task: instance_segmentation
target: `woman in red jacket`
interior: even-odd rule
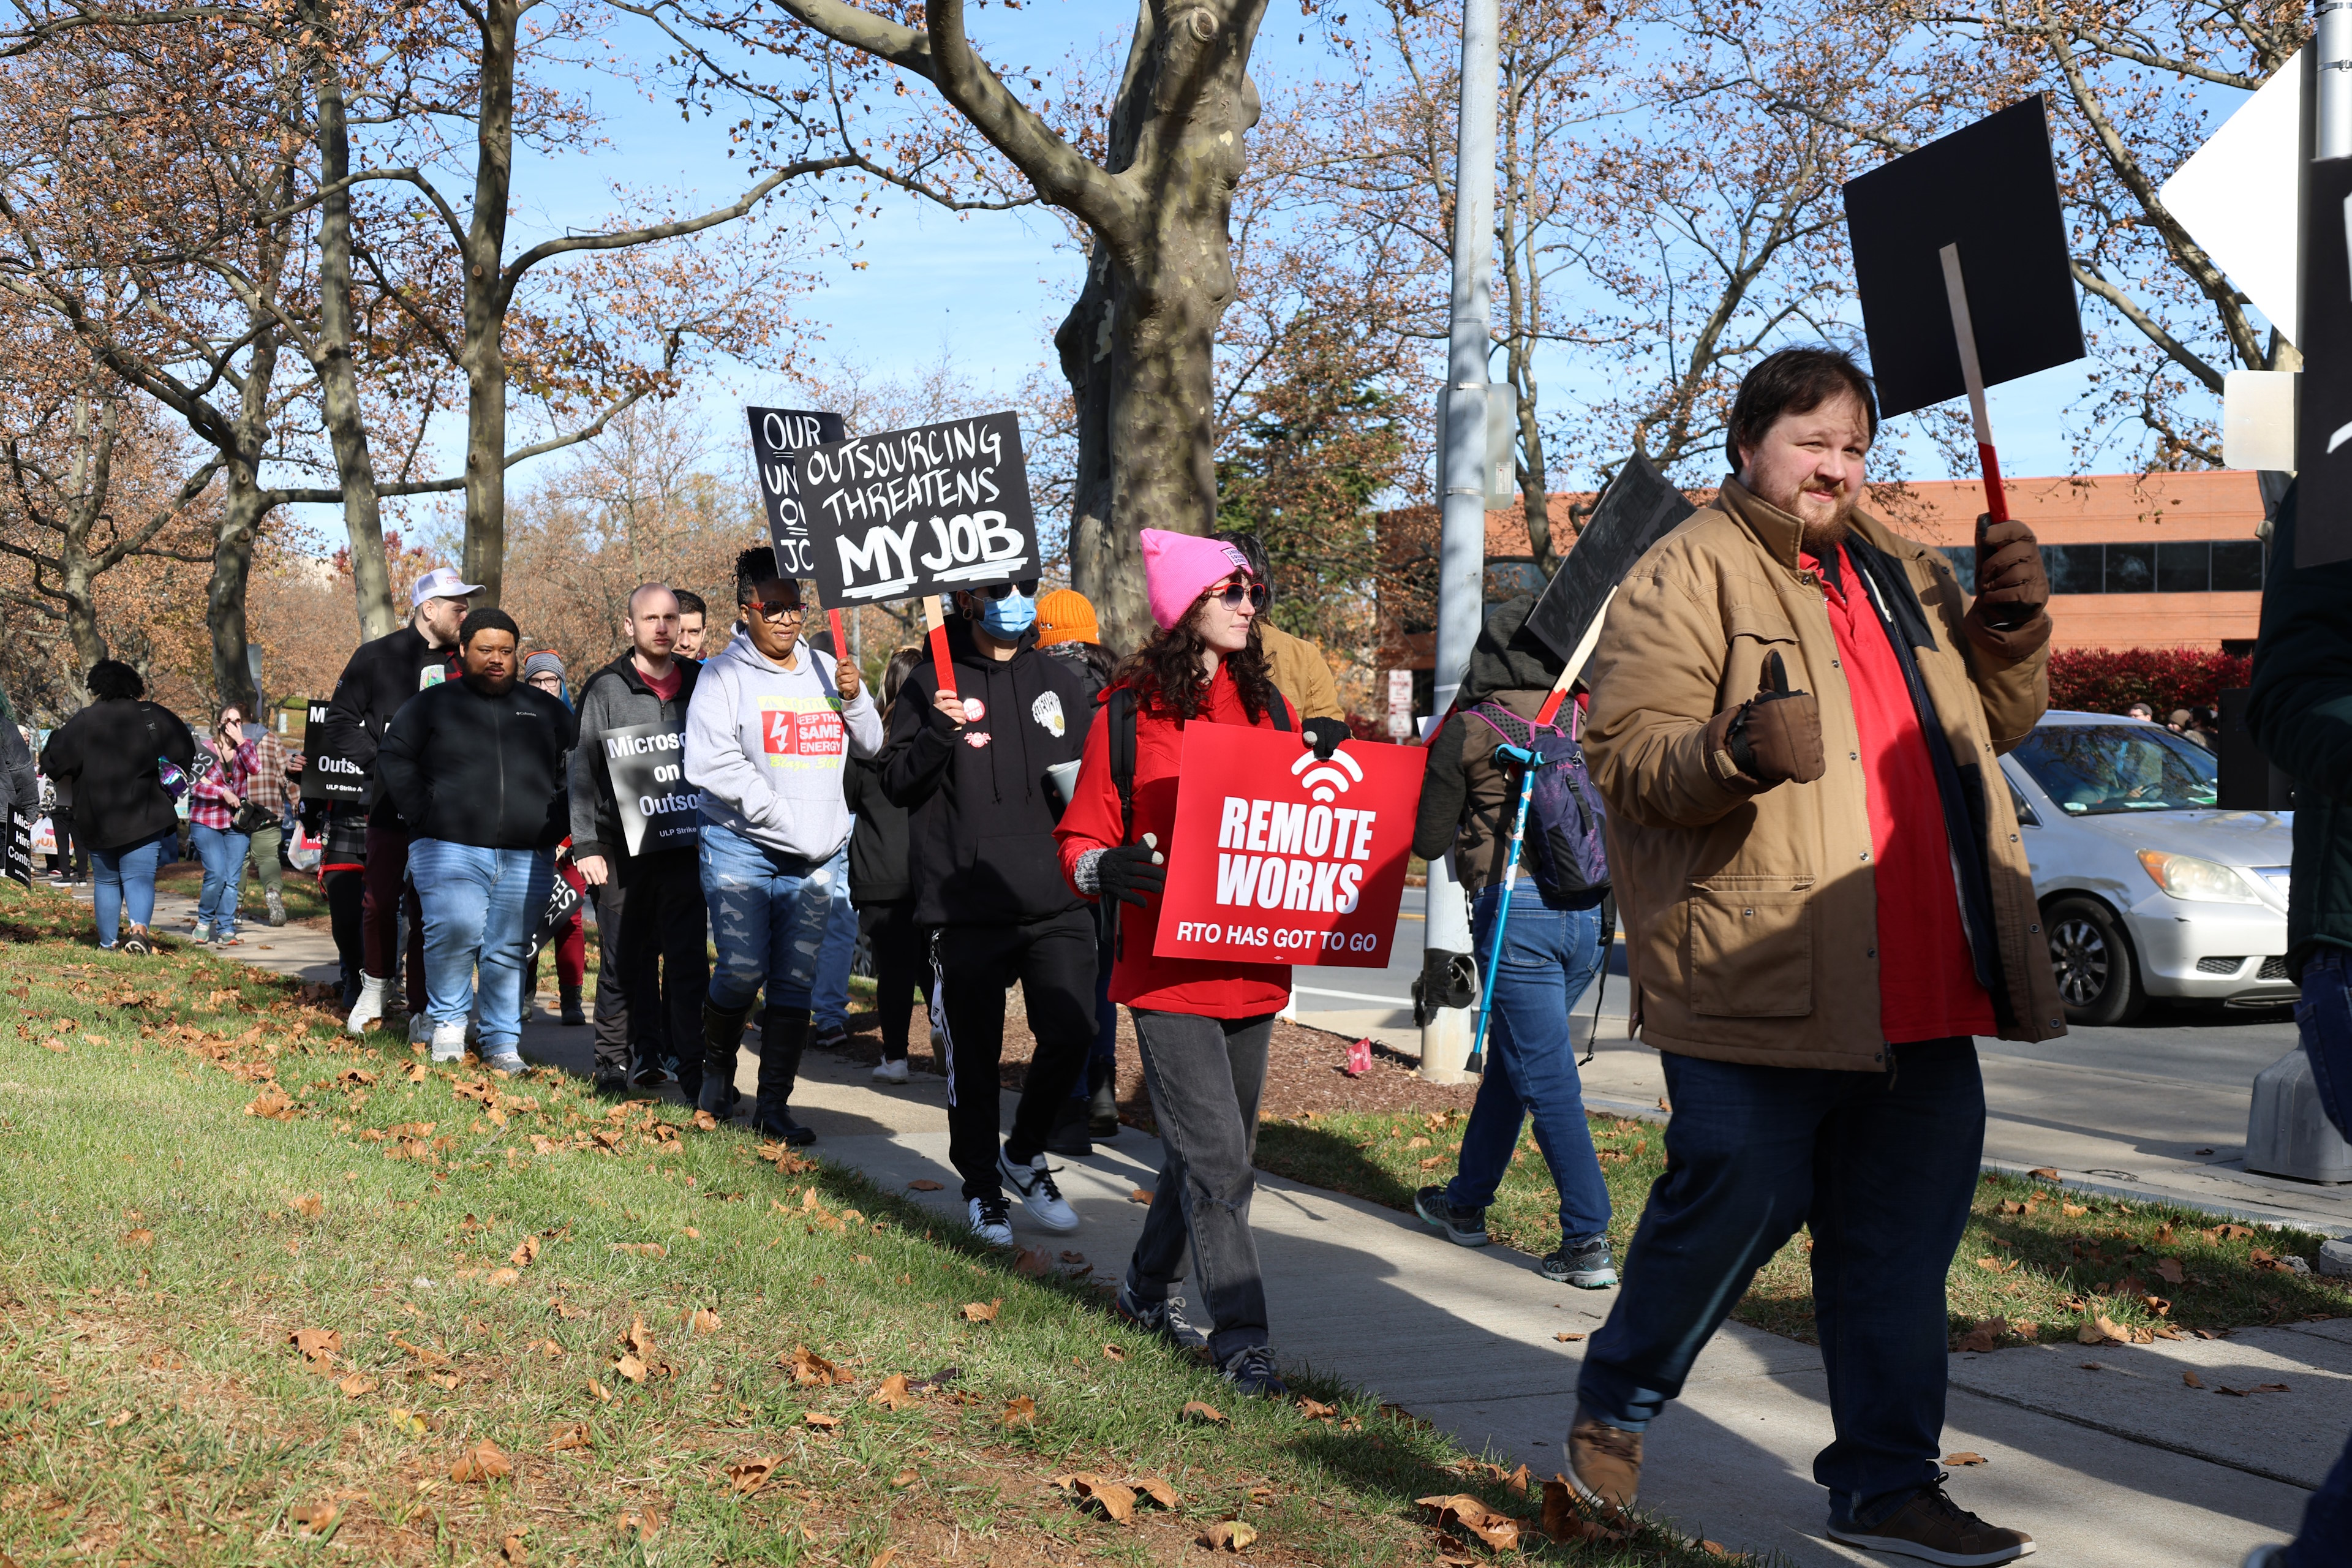
[[[1288,965],[1155,957],[1152,952],[1175,805],[1184,724],[1209,721],[1297,731],[1297,715],[1273,685],[1255,627],[1267,592],[1233,546],[1198,536],[1141,530],[1149,597],[1159,634],[1123,665],[1111,687],[1132,694],[1136,733],[1132,824],[1128,823],[1109,765],[1110,716],[1092,724],[1072,801],[1055,830],[1065,873],[1080,894],[1125,902],[1109,996],[1130,1008],[1166,1162],[1115,1309],[1137,1328],[1175,1338],[1183,1322],[1171,1291],[1181,1279],[1189,1246],[1210,1319],[1209,1349],[1223,1375],[1248,1394],[1286,1394],[1271,1350],[1258,1258],[1248,1223],[1255,1139],[1273,1018],[1289,996]],[[1313,721],[1309,741],[1326,749],[1347,732],[1336,721]]]

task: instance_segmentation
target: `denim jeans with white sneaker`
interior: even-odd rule
[[[2305,963],[2295,1013],[2302,1046],[2311,1064],[2325,1110],[2340,1133],[2352,1139],[2352,951],[2324,945]],[[2307,1500],[2301,1531],[2285,1552],[2278,1568],[2315,1568],[2342,1563],[2352,1538],[2352,1439],[2347,1445],[2320,1487]]]
[[[428,1016],[436,1026],[462,1026],[475,1000],[476,976],[479,976],[480,1053],[485,1060],[516,1052],[524,1012],[523,958],[533,924],[546,910],[554,872],[551,850],[487,847],[419,837],[409,844],[407,869],[422,907]]]
[[[1487,1064],[1463,1139],[1456,1173],[1445,1190],[1445,1202],[1455,1210],[1482,1210],[1491,1204],[1516,1150],[1522,1125],[1528,1119],[1560,1198],[1561,1246],[1569,1250],[1606,1234],[1612,1209],[1583,1110],[1570,1015],[1601,967],[1599,894],[1553,900],[1524,879],[1514,891],[1494,985],[1494,1007],[1486,1037]],[[1501,889],[1492,885],[1480,893],[1474,914],[1474,942],[1482,958],[1489,954]]]

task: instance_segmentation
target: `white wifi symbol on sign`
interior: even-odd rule
[[[1317,801],[1328,803],[1347,791],[1363,776],[1360,765],[1344,751],[1335,751],[1330,761],[1318,761],[1311,751],[1306,751],[1291,766],[1291,772]]]

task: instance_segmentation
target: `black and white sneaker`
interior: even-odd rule
[[[819,1049],[837,1052],[846,1048],[850,1039],[849,1033],[842,1024],[834,1023],[816,1026],[807,1040],[808,1047]]]
[[[1172,1295],[1157,1301],[1147,1301],[1136,1297],[1123,1279],[1112,1302],[1115,1316],[1138,1331],[1161,1338],[1171,1344],[1183,1345],[1190,1342],[1193,1330],[1183,1315],[1184,1298]]]
[[[1062,1235],[1076,1231],[1080,1225],[1079,1217],[1058,1192],[1044,1154],[1038,1154],[1027,1167],[1013,1165],[1000,1148],[998,1163],[999,1175],[1019,1196],[1033,1220],[1045,1230]]]
[[[1555,1250],[1541,1260],[1539,1267],[1544,1277],[1582,1289],[1594,1289],[1612,1288],[1619,1282],[1612,1253],[1605,1238],[1598,1237]]]
[[[1014,1236],[1011,1222],[1009,1205],[1001,1195],[968,1199],[969,1226],[976,1238],[987,1245],[1003,1247],[1014,1246]]]
[[[1269,1346],[1256,1344],[1237,1352],[1220,1367],[1220,1375],[1242,1393],[1260,1397],[1281,1398],[1286,1396],[1289,1389],[1276,1369],[1274,1352]]]
[[[1441,1231],[1456,1245],[1467,1247],[1478,1247],[1488,1245],[1489,1237],[1484,1223],[1484,1209],[1458,1209],[1447,1203],[1444,1196],[1445,1187],[1432,1185],[1419,1189],[1415,1196],[1415,1212],[1430,1226]]]

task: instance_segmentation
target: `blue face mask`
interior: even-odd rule
[[[992,637],[1008,642],[1016,639],[1035,623],[1036,603],[1034,597],[1015,590],[1001,599],[981,598],[979,622]]]

